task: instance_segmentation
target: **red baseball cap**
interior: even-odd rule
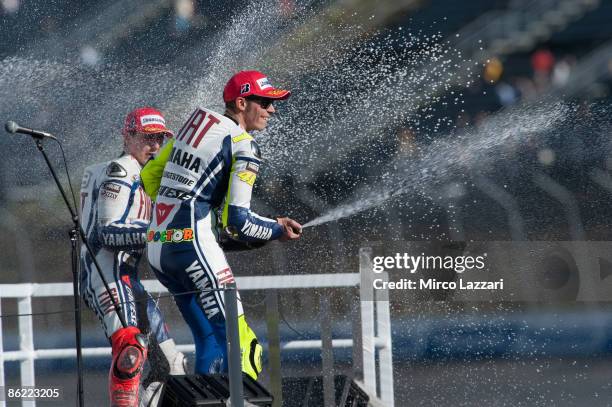
[[[230,102],[239,97],[246,97],[252,95],[272,99],[282,100],[286,99],[291,95],[291,91],[276,88],[271,85],[268,79],[263,73],[256,71],[241,71],[234,75],[227,83],[224,89],[223,98],[225,102]]]
[[[173,132],[166,128],[164,116],[157,110],[150,107],[144,107],[142,108],[138,108],[132,111],[127,115],[122,133],[122,134],[137,133],[151,134],[164,133],[165,136],[170,138],[174,136]]]

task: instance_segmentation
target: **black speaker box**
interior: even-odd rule
[[[312,377],[299,377],[285,378],[282,380],[283,402],[283,407],[319,407],[324,406],[323,385],[323,380],[322,376],[314,376]],[[350,378],[344,375],[336,375],[334,378],[335,392],[335,407],[367,407],[369,400],[369,396]]]
[[[166,407],[219,406],[225,407],[230,395],[229,386],[229,377],[225,374],[213,374],[211,375],[199,375],[169,376],[160,399],[161,400],[160,407]],[[243,392],[245,400],[257,406],[266,407],[271,407],[273,398],[265,388],[249,376],[243,374]]]

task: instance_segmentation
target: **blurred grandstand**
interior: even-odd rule
[[[486,241],[527,240],[550,241],[607,241],[612,239],[610,196],[612,189],[609,103],[612,97],[612,3],[601,0],[488,0],[314,1],[278,0],[257,2],[188,0],[82,1],[0,0],[0,110],[2,117],[55,133],[64,143],[75,188],[86,164],[109,159],[119,154],[119,129],[124,113],[143,102],[167,111],[171,127],[177,128],[198,103],[220,109],[220,88],[233,71],[248,67],[259,68],[296,91],[261,142],[269,159],[255,191],[257,209],[265,213],[285,213],[305,222],[347,202],[357,206],[367,192],[390,195],[377,206],[305,231],[303,240],[288,247],[272,244],[256,252],[230,256],[237,275],[263,275],[358,272],[358,248],[379,242],[400,247],[403,241]],[[609,405],[611,391],[609,362],[612,354],[612,326],[607,302],[587,304],[570,299],[560,303],[436,302],[431,298],[405,299],[391,298],[397,406],[409,401],[421,405]],[[69,282],[69,217],[31,141],[2,137],[0,171],[1,283]],[[397,195],[388,192],[399,180],[421,176],[409,165],[436,157],[437,143],[474,138],[494,139],[508,127],[519,127],[526,113],[565,105],[559,124],[544,132],[496,144],[486,165],[453,163],[441,170],[442,162],[429,169],[441,172],[424,186],[410,180]],[[282,339],[319,335],[309,319],[317,318],[318,291],[280,296],[283,312]],[[436,47],[453,55],[452,67],[431,78],[420,98],[418,88],[405,93],[401,70],[436,72],[436,61],[428,52]],[[338,294],[332,306],[337,331],[346,334],[352,302]],[[35,319],[36,329],[54,332],[57,326],[73,326],[70,313]],[[252,320],[265,323],[262,291],[243,296]],[[162,304],[181,342],[189,342],[189,335],[171,301],[163,299]],[[105,346],[93,314],[85,312],[86,342],[91,345]],[[285,372],[300,371],[299,365],[313,358],[315,374],[319,358],[297,353],[283,358]],[[72,343],[71,332],[37,338],[37,345],[65,347]],[[16,318],[3,318],[5,348],[17,347]],[[35,301],[33,310],[70,309],[70,301]],[[73,366],[43,363],[41,369],[69,374]],[[351,355],[338,353],[338,371],[350,371]],[[18,364],[7,363],[7,380],[18,381]],[[17,312],[16,303],[2,302],[3,315]],[[104,370],[102,361],[88,365],[93,377]],[[420,41],[401,41],[410,32]],[[392,98],[398,92],[415,97]]]

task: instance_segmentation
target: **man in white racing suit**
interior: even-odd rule
[[[81,213],[82,225],[113,296],[120,307],[128,327],[123,327],[90,255],[84,245],[81,250],[82,277],[81,284],[82,295],[86,303],[97,315],[112,346],[112,362],[109,374],[109,389],[111,406],[138,406],[138,393],[142,369],[150,348],[151,381],[161,380],[158,370],[162,370],[162,374],[185,374],[185,356],[177,351],[174,341],[170,338],[161,313],[154,300],[145,290],[140,281],[137,268],[146,245],[146,232],[151,219],[152,203],[140,184],[140,172],[143,164],[159,151],[165,137],[171,138],[174,134],[166,128],[162,114],[154,108],[145,107],[137,109],[128,114],[123,131],[125,154],[115,160],[86,167],[81,188]],[[160,384],[155,382],[149,392],[161,388]],[[145,393],[143,399],[153,396]]]
[[[288,217],[275,219],[259,216],[250,210],[251,195],[262,158],[258,145],[248,131],[264,129],[275,110],[272,102],[290,97],[290,91],[274,88],[264,74],[256,71],[242,71],[232,77],[225,86],[224,95],[226,110],[224,116],[206,108],[197,108],[174,139],[164,147],[158,156],[147,164],[141,174],[146,191],[156,202],[152,221],[147,235],[148,259],[158,278],[175,296],[176,303],[192,331],[196,348],[195,372],[204,374],[228,371],[223,292],[218,289],[235,280],[220,242],[241,242],[245,245],[253,247],[274,239],[291,240],[300,238],[301,225]],[[245,319],[241,303],[239,303],[239,326],[241,341],[243,371],[255,379],[261,370],[261,347]]]

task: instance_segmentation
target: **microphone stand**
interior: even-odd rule
[[[124,328],[128,326],[122,313],[120,305],[112,294],[109,286],[101,270],[101,268],[88,242],[85,234],[82,228],[77,211],[71,204],[43,147],[41,136],[31,135],[35,142],[38,149],[42,154],[46,163],[57,186],[70,213],[73,225],[69,233],[71,244],[71,260],[73,279],[73,292],[75,311],[75,319],[77,362],[77,373],[78,377],[77,390],[77,399],[79,407],[83,407],[83,378],[82,355],[81,326],[81,312],[79,267],[78,238],[79,237],[85,246],[92,259],[96,269],[112,302],[121,323]]]

